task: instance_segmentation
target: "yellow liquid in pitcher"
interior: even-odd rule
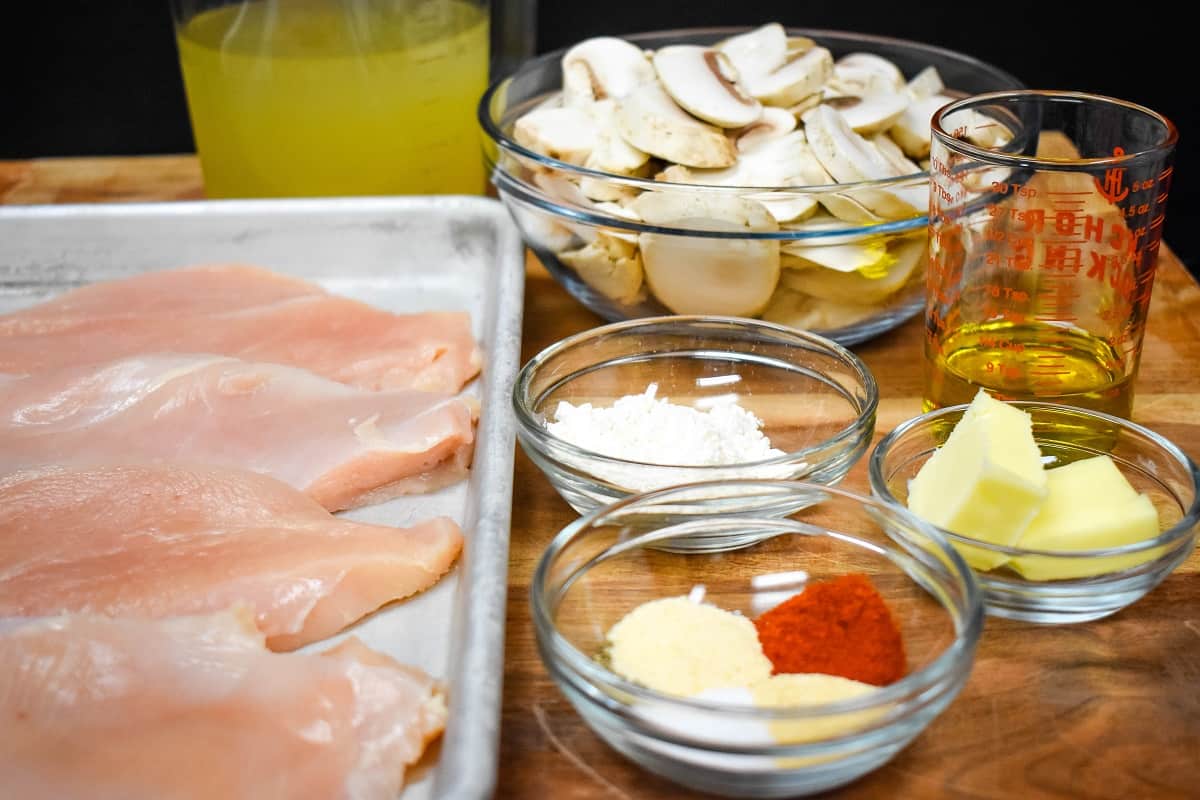
[[[387,10],[325,0],[259,0],[199,13],[178,31],[179,50],[195,137],[209,197],[325,196],[418,193],[482,193],[485,179],[475,114],[477,101],[486,87],[489,31],[485,9],[454,0],[396,3]]]
[[[927,366],[924,410],[970,402],[980,388],[987,389],[1003,399],[1038,400],[1088,408],[1128,419],[1132,405],[1133,375],[1124,373],[1122,355],[1105,340],[1078,329],[1000,322],[964,325],[945,337],[939,352],[933,354]]]

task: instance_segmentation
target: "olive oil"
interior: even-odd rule
[[[407,193],[481,193],[486,186],[475,112],[487,79],[489,27],[485,9],[461,0],[385,3],[345,3],[328,0],[254,0],[198,13],[178,30],[179,50],[195,137],[209,197],[376,195]]]
[[[939,344],[927,339],[925,410],[970,402],[981,387],[1002,400],[1038,400],[1088,408],[1128,419],[1131,410],[1134,375],[1126,371],[1125,356],[1104,339],[1075,327],[997,321],[964,325],[947,334]]]

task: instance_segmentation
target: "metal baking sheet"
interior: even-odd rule
[[[404,498],[349,513],[350,518],[402,526],[439,513],[454,517],[462,526],[467,541],[458,567],[427,592],[378,612],[347,632],[406,663],[416,664],[449,684],[450,714],[439,752],[410,774],[403,800],[488,797],[493,793],[497,761],[514,437],[509,391],[518,367],[524,278],[523,251],[517,232],[500,204],[479,197],[234,201],[87,206],[81,205],[0,208],[0,313],[34,303],[73,286],[147,271],[207,262],[244,262],[314,281],[332,291],[396,312],[460,308],[469,311],[485,357],[482,375],[466,391],[480,397],[482,407],[470,480],[430,495]]]

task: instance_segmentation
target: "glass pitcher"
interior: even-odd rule
[[[242,0],[238,2],[172,0],[177,39],[192,123],[209,197],[245,197],[481,193],[486,186],[474,108],[488,81],[490,13],[489,0]],[[517,46],[532,49],[532,38],[516,36]]]

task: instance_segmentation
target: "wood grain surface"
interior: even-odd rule
[[[1143,601],[1103,621],[1073,627],[1044,627],[988,618],[971,677],[961,696],[908,749],[887,766],[831,796],[842,798],[1111,798],[1200,798],[1200,556],[1195,554]],[[504,698],[498,792],[499,797],[568,800],[579,798],[678,798],[694,796],[628,763],[593,735],[560,694],[539,662],[529,610],[529,580],[544,545],[575,516],[523,453],[518,453],[514,486]],[[1133,418],[1177,442],[1193,458],[1200,457],[1200,288],[1165,247],[1160,260],[1135,403]],[[0,162],[0,203],[91,202],[182,199],[202,197],[201,177],[194,157],[185,156]],[[856,349],[876,375],[882,394],[877,436],[920,411],[920,324],[915,321]],[[558,339],[601,323],[568,295],[531,259],[528,265],[523,350],[526,359]],[[844,486],[866,492],[865,464],[857,464]]]

